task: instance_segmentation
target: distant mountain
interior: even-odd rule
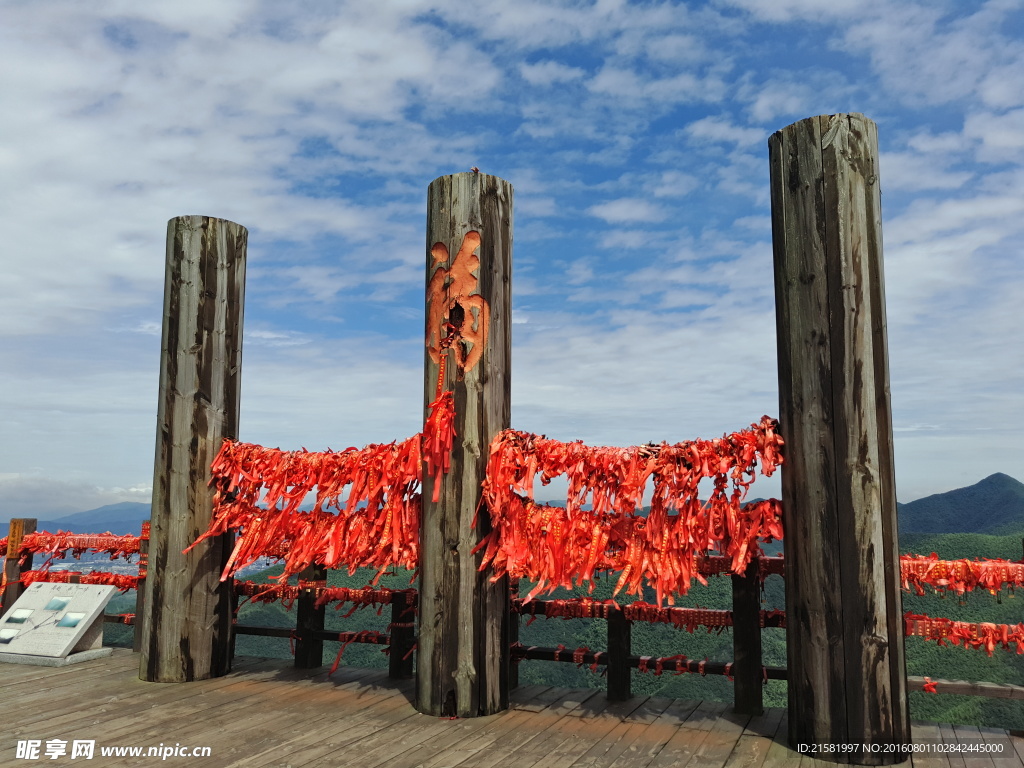
[[[977,533],[995,535],[1024,534],[1024,484],[1006,474],[996,473],[971,486],[933,495],[898,506],[899,533],[903,534],[920,533]]]
[[[140,533],[142,522],[150,518],[151,510],[150,504],[135,502],[122,502],[58,518],[51,521],[41,520],[37,521],[37,530],[52,532],[60,530],[76,533],[99,533],[108,532],[120,535]]]

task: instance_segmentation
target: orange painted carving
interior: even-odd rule
[[[490,309],[486,299],[477,293],[480,259],[476,254],[481,242],[479,232],[471,230],[464,237],[460,248],[450,266],[446,266],[450,255],[447,246],[442,242],[435,243],[431,249],[435,270],[432,274],[427,287],[427,335],[426,342],[432,361],[440,363],[442,351],[450,348],[454,350],[456,363],[463,372],[471,371],[482,357],[487,336]],[[449,335],[454,338],[443,344]]]

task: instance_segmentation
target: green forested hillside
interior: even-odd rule
[[[1024,685],[1024,657],[998,648],[990,659],[983,651],[938,645],[916,638],[906,639],[908,674],[944,679],[959,679]],[[924,720],[1024,729],[1024,707],[1017,701],[919,693],[911,693],[911,717]],[[904,610],[959,620],[1016,624],[1024,619],[1024,595],[1003,594],[998,596],[975,592],[961,599],[931,594],[920,596],[904,593]],[[682,653],[693,659],[732,660],[732,632],[698,631],[692,634],[667,626],[636,623],[632,629],[634,654],[665,657]],[[924,555],[934,551],[944,558],[1021,558],[1021,537],[971,534],[940,535],[908,535],[901,537],[901,551]],[[596,651],[606,648],[604,621],[536,617],[534,621],[522,619],[520,637],[523,644],[553,647],[561,644],[570,650],[584,645]],[[731,685],[724,677],[633,672],[633,689],[636,695],[654,694],[682,698],[732,701]],[[527,661],[520,664],[520,684],[540,683],[568,687],[605,687],[600,667],[596,673],[569,663]],[[692,607],[729,608],[731,604],[731,581],[726,577],[711,578],[707,586],[697,585],[676,604]],[[385,606],[381,616],[372,608],[363,608],[346,620],[341,617],[348,609],[326,611],[328,629],[386,631],[391,607]],[[249,604],[240,608],[239,623],[262,626],[294,626],[294,615],[278,604]],[[286,639],[239,636],[236,641],[236,655],[289,658],[289,644]],[[379,646],[352,644],[345,650],[342,665],[383,668],[388,663]],[[763,630],[764,663],[770,666],[786,666],[785,629]],[[785,609],[784,581],[772,575],[765,582],[764,608]],[[365,570],[352,574],[329,572],[331,586],[364,587],[375,573]],[[765,689],[766,706],[785,706],[786,682],[769,681]],[[107,643],[131,645],[131,628],[107,624]],[[591,598],[609,599],[615,582],[606,577],[596,582]],[[118,613],[133,610],[134,596],[116,596],[107,612]],[[398,589],[410,586],[410,573],[382,577],[381,585]],[[278,566],[253,577],[253,581],[268,582],[281,571]],[[324,663],[332,663],[340,644],[326,643]],[[619,602],[630,602],[637,598],[619,595]],[[520,593],[525,594],[531,586],[524,583]],[[575,590],[578,596],[588,595],[585,589]],[[550,597],[568,597],[561,590]],[[643,597],[653,603],[653,593]]]

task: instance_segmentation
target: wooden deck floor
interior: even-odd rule
[[[54,765],[129,766],[182,765],[251,768],[285,766],[424,768],[504,768],[600,768],[606,766],[633,768],[819,766],[832,764],[802,756],[786,747],[784,710],[777,709],[755,718],[731,715],[726,704],[639,697],[625,704],[608,704],[603,692],[531,687],[516,689],[511,711],[484,718],[451,720],[419,715],[411,705],[412,684],[391,682],[382,672],[341,667],[330,680],[325,671],[297,671],[286,661],[237,659],[235,671],[221,679],[185,684],[150,684],[137,680],[138,657],[123,649],[112,657],[62,668],[3,665],[0,669],[0,766]],[[997,759],[971,754],[955,757],[933,754],[904,763],[918,767],[1017,768],[1024,766],[1024,739],[999,731],[915,723],[914,741],[942,740],[954,743],[975,739],[1001,740],[1011,748]],[[99,754],[103,747],[175,746],[212,748],[211,757],[112,757]],[[68,742],[68,756],[34,761],[16,759],[17,741],[59,739]],[[76,739],[96,741],[93,760],[70,759],[71,742]]]

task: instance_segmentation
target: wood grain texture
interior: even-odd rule
[[[732,575],[732,626],[733,644],[734,712],[749,715],[761,715],[763,711],[763,698],[761,616],[761,582],[758,576],[758,562],[752,559],[743,575]]]
[[[778,334],[781,435],[787,440],[782,480],[787,546],[787,640],[789,659],[790,740],[796,743],[905,743],[909,736],[896,533],[896,510],[887,352],[876,127],[861,114],[844,114],[805,119],[771,136],[769,143]]]
[[[314,669],[323,665],[323,640],[316,636],[316,632],[322,632],[325,626],[326,606],[316,607],[316,592],[314,586],[302,590],[296,602],[296,633],[294,654],[296,667]],[[299,581],[322,582],[326,586],[327,571],[323,566],[311,565],[298,574]]]
[[[232,548],[229,536],[208,540],[185,555],[183,551],[208,527],[212,514],[213,489],[209,487],[210,465],[225,438],[237,438],[241,363],[241,338],[247,238],[247,229],[233,222],[202,216],[183,216],[168,223],[166,275],[149,560],[141,648],[140,678],[147,681],[180,682],[220,676],[230,671],[231,600],[232,582],[218,580]]]
[[[212,757],[189,760],[189,765],[248,768],[282,766],[422,768],[540,766],[551,768],[674,767],[729,768],[784,768],[833,764],[826,761],[803,758],[785,743],[785,710],[768,709],[762,717],[740,719],[726,712],[728,704],[637,697],[625,704],[610,704],[600,692],[527,686],[513,693],[511,710],[489,717],[447,720],[420,715],[410,703],[411,685],[386,679],[385,672],[343,666],[329,678],[324,671],[295,669],[288,660],[237,659],[231,674],[185,686],[152,686],[137,680],[137,658],[127,649],[116,649],[113,656],[65,668],[4,665],[5,708],[3,725],[11,738],[8,755],[14,755],[14,741],[24,739],[96,739],[97,748],[119,744],[152,745],[168,741],[212,747]],[[1004,730],[974,729],[974,734],[957,735],[958,727],[913,723],[914,744],[947,737],[953,743],[980,736],[988,743],[1009,744],[993,765],[1023,768],[1024,749],[1017,753]],[[950,766],[945,754],[919,752],[905,766]],[[102,765],[141,765],[152,760],[109,757]]]
[[[625,618],[620,607],[616,606],[610,610],[606,621],[608,658],[607,673],[607,695],[609,700],[620,702],[631,698],[631,668],[629,661],[632,649],[631,640],[631,630],[632,622]]]
[[[20,551],[25,535],[36,532],[37,519],[27,518],[10,519],[8,524],[7,549],[4,559],[4,566],[3,576],[4,588],[0,598],[2,606],[0,617],[7,613],[17,600],[24,590],[23,586],[20,581],[22,573],[32,569],[33,561],[33,555],[29,552],[25,557],[25,561],[20,560]]]
[[[512,220],[513,189],[507,181],[486,174],[464,173],[437,178],[429,187],[426,249],[428,298],[437,269],[431,250],[441,243],[451,256],[444,267],[451,267],[467,233],[478,232],[480,241],[474,294],[446,297],[453,305],[461,301],[460,310],[444,311],[442,321],[472,323],[470,306],[482,297],[488,311],[486,341],[478,362],[465,370],[456,363],[455,350],[448,354],[443,388],[454,392],[456,416],[451,471],[443,478],[438,503],[432,503],[433,481],[424,471],[417,660],[417,708],[426,714],[467,717],[496,713],[508,707],[509,625],[509,585],[506,577],[494,582],[477,570],[480,556],[470,553],[488,529],[488,516],[482,509],[478,525],[474,528],[491,438],[510,425],[510,368]],[[428,349],[425,355],[424,408],[434,399],[439,368]],[[426,337],[443,330],[431,327],[432,306],[428,301]],[[468,364],[474,350],[463,348],[460,352]]]

